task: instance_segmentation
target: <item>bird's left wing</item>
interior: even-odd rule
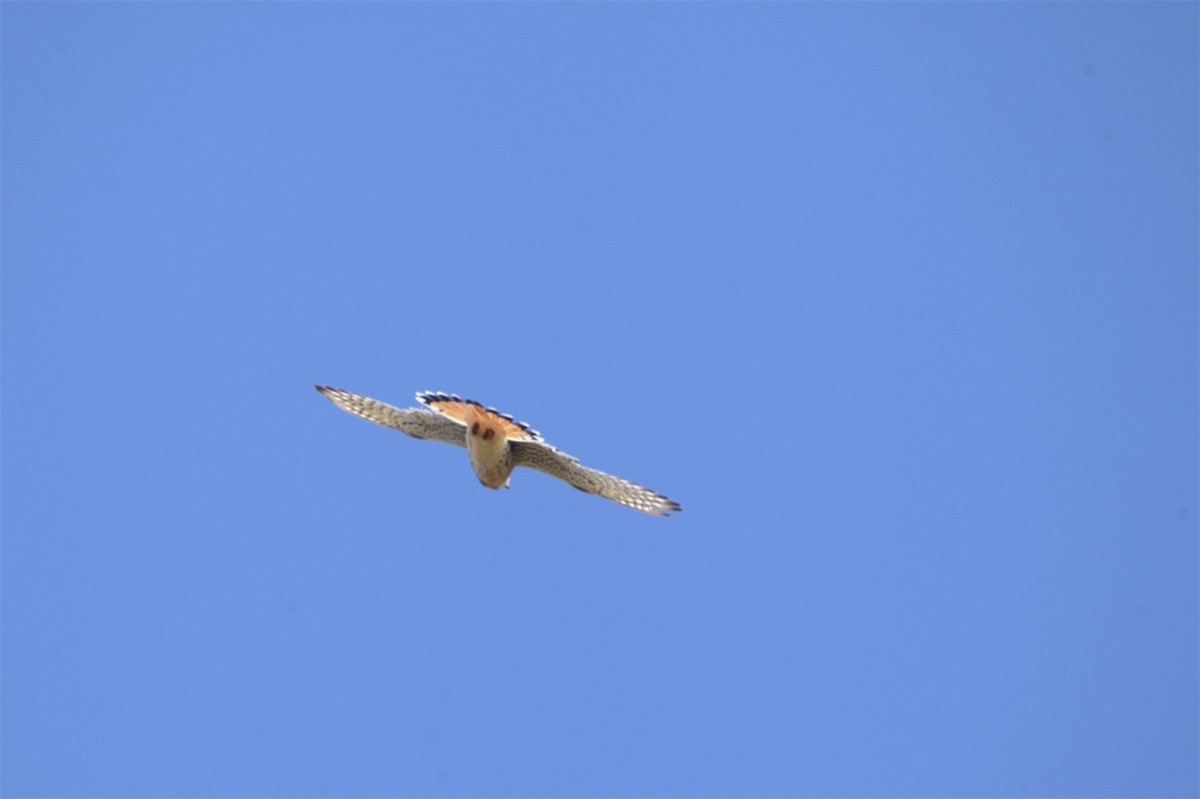
[[[510,441],[514,466],[524,466],[538,470],[564,481],[584,492],[601,496],[628,507],[654,515],[665,516],[681,510],[681,506],[663,495],[618,477],[582,466],[577,459],[541,441]]]
[[[420,409],[401,409],[365,396],[326,386],[314,387],[338,407],[348,412],[381,425],[399,430],[415,438],[439,441],[465,447],[466,443],[464,426],[444,416]]]

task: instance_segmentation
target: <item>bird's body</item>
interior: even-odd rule
[[[488,438],[482,436],[495,432],[489,428],[486,432],[476,433],[467,432],[467,446],[470,462],[480,481],[484,486],[492,489],[507,488],[513,468],[511,449],[507,440],[502,433]]]
[[[482,485],[495,489],[506,487],[514,467],[511,447],[509,442],[510,436],[515,440],[538,440],[537,433],[492,409],[485,408],[480,404],[451,395],[436,393],[419,393],[417,399],[434,411],[465,427],[465,443],[471,464]]]
[[[513,470],[518,466],[533,468],[563,480],[582,491],[595,494],[644,512],[662,516],[681,509],[677,503],[660,494],[620,478],[581,466],[578,460],[546,444],[536,431],[506,415],[473,401],[450,394],[427,392],[418,393],[417,398],[426,408],[401,409],[364,396],[325,386],[315,388],[342,409],[379,424],[397,429],[411,436],[464,446],[477,477],[484,486],[495,489],[507,487]]]

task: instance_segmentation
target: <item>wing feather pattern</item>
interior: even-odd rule
[[[609,474],[585,467],[575,458],[541,441],[511,441],[511,447],[514,465],[532,468],[564,481],[581,491],[601,496],[628,507],[657,516],[665,516],[681,510],[681,506],[663,495],[639,485]]]
[[[398,430],[416,438],[443,442],[466,447],[465,427],[445,416],[422,409],[403,409],[360,395],[327,386],[315,386],[315,388],[341,409],[378,424]]]

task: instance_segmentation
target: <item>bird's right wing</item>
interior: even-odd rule
[[[367,397],[327,386],[315,386],[315,388],[341,409],[378,424],[398,430],[416,438],[443,442],[465,447],[466,443],[464,426],[445,416],[420,409],[401,409]]]
[[[607,473],[585,467],[575,458],[541,441],[510,441],[514,466],[524,466],[538,470],[564,481],[585,493],[596,494],[628,507],[653,515],[664,516],[681,510],[680,505],[667,497],[644,487]]]

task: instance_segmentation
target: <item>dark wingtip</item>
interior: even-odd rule
[[[662,494],[653,492],[657,501],[657,510],[660,516],[667,516],[672,512],[681,512],[682,508],[679,503]]]

